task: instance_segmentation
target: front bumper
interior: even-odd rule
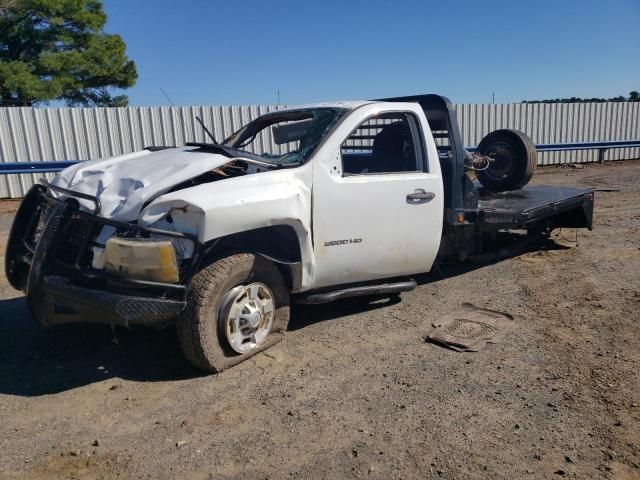
[[[27,294],[29,307],[34,317],[43,325],[74,322],[103,323],[122,325],[138,324],[159,327],[166,326],[185,308],[187,284],[193,273],[200,249],[197,239],[175,232],[159,230],[111,220],[81,211],[77,201],[71,197],[61,200],[48,195],[44,185],[36,185],[26,195],[15,217],[7,246],[5,266],[7,278],[13,287]],[[105,225],[114,226],[117,234],[127,237],[141,237],[160,236],[186,238],[194,242],[194,254],[190,261],[181,266],[181,285],[116,277],[91,267],[92,247],[105,247],[93,240]]]
[[[103,323],[115,325],[144,325],[159,328],[169,325],[186,306],[186,302],[182,300],[141,296],[130,294],[117,293],[107,290],[86,288],[72,283],[69,279],[55,275],[45,275],[41,279],[36,293],[31,291],[28,295],[28,301],[31,312],[42,324],[47,325],[76,322],[91,323]]]

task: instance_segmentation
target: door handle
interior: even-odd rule
[[[408,194],[406,197],[407,201],[415,203],[421,202],[425,203],[434,199],[436,194],[433,192],[427,192],[423,189],[417,189],[412,193]]]

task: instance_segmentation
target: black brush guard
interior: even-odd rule
[[[31,188],[18,209],[9,237],[5,262],[6,276],[13,287],[26,293],[31,314],[43,325],[73,322],[107,323],[120,325],[141,324],[159,327],[170,323],[186,306],[186,289],[198,262],[201,246],[195,237],[177,232],[156,229],[98,217],[100,206],[97,198],[49,185],[38,184]],[[104,226],[115,227],[115,235],[131,238],[163,237],[186,239],[194,243],[194,256],[180,266],[180,284],[173,284],[119,277],[92,267],[92,247],[105,247],[94,240]],[[96,205],[93,214],[81,210],[75,197],[92,201]],[[69,196],[62,200],[47,194],[47,188],[61,191]]]

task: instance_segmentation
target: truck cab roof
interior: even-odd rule
[[[323,108],[337,108],[349,110],[352,110],[361,106],[376,102],[370,101],[334,101],[330,102],[323,102],[306,104],[286,106],[288,107],[277,111],[291,111],[308,109]]]

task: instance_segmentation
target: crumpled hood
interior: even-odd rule
[[[231,159],[223,155],[199,151],[196,147],[181,147],[162,150],[153,152],[146,150],[107,159],[87,161],[72,166],[59,173],[53,180],[53,185],[98,197],[101,204],[100,216],[121,221],[135,221],[143,205],[151,198],[170,190],[173,186],[230,162]],[[91,211],[95,208],[91,201],[78,199],[82,207]]]

